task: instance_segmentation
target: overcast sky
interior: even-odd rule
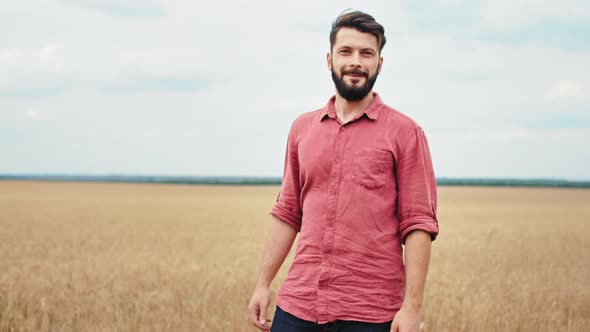
[[[506,177],[590,179],[590,1],[505,0],[469,1],[438,0],[384,1],[222,1],[94,0],[2,0],[0,7],[0,173],[83,174],[133,174],[219,176],[281,176],[286,139],[291,123],[299,114],[322,107],[335,92],[325,60],[331,21],[342,11],[350,7],[371,13],[386,29],[387,44],[383,52],[384,66],[375,88],[385,102],[419,122],[428,136],[437,177]]]

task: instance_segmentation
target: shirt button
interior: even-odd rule
[[[340,163],[340,159],[336,159],[335,161],[336,163]]]
[[[330,192],[331,195],[335,195],[336,193],[337,192],[333,190],[331,191]]]
[[[343,126],[342,128],[341,126],[340,131],[344,131],[345,130]]]

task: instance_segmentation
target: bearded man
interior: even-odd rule
[[[345,332],[378,331],[415,332],[419,330],[423,292],[430,258],[431,242],[439,234],[436,214],[436,183],[427,140],[421,127],[409,117],[386,105],[372,89],[384,63],[381,53],[386,41],[383,28],[371,15],[356,11],[341,14],[333,23],[330,35],[330,51],[327,55],[327,64],[336,88],[336,93],[323,108],[298,116],[289,132],[281,192],[271,212],[272,217],[257,284],[248,307],[251,322],[263,331],[288,332],[336,331]],[[291,247],[298,232],[300,233],[294,260],[277,296],[275,316],[270,327],[267,313],[271,298],[270,285]]]

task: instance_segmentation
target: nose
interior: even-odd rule
[[[360,57],[360,53],[357,51],[356,51],[352,53],[350,65],[352,67],[359,67],[361,66]]]

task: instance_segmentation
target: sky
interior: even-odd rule
[[[384,102],[417,121],[427,134],[437,177],[517,178],[538,178],[590,180],[590,2],[584,0],[540,1],[534,0],[279,1],[81,0],[3,0],[0,6],[0,174],[102,174],[220,176],[281,176],[287,136],[292,121],[300,114],[323,107],[335,92],[326,63],[331,23],[344,9],[352,8],[370,13],[385,27],[387,43],[383,51],[384,65],[375,87]]]

